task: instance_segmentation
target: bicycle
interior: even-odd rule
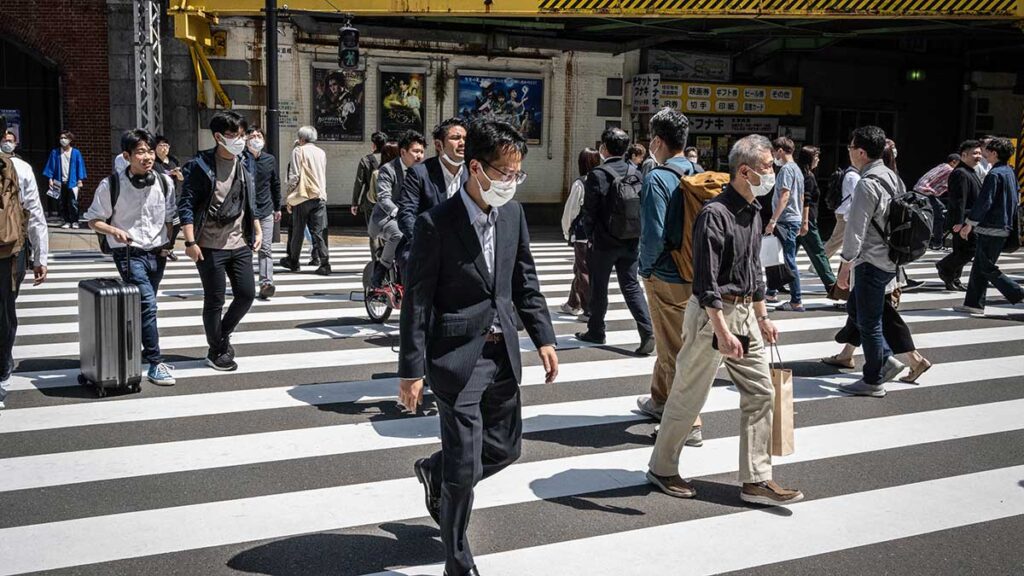
[[[386,322],[394,309],[400,309],[405,287],[400,282],[399,269],[397,259],[395,263],[387,273],[380,288],[373,288],[371,284],[374,268],[377,264],[383,250],[383,242],[375,253],[373,258],[364,268],[362,275],[362,281],[364,296],[364,305],[371,321],[375,323],[382,324]]]

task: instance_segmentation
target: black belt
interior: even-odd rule
[[[150,255],[159,256],[164,249],[161,247],[150,250],[146,250],[134,247],[128,246],[129,247],[112,248],[112,253],[123,253],[127,255]]]

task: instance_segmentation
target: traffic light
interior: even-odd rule
[[[345,26],[339,29],[339,38],[338,49],[339,67],[346,69],[356,69],[359,64],[359,30],[346,24]]]

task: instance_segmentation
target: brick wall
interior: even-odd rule
[[[83,190],[82,204],[89,205],[93,186],[109,171],[110,125],[107,50],[107,9],[105,0],[1,0],[0,5],[0,35],[35,52],[57,64],[61,80],[63,126],[76,134],[76,145],[82,152],[90,176]],[[33,118],[24,118],[24,122],[31,123]],[[56,146],[57,133],[52,137]]]

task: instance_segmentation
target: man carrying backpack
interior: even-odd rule
[[[14,150],[9,146],[0,147],[0,409],[4,409],[4,401],[14,368],[13,349],[18,323],[16,312],[16,299],[26,271],[27,259],[31,251],[35,287],[46,281],[47,271],[48,241],[47,224],[40,200],[39,193],[33,170],[29,164],[9,154]],[[0,114],[0,135],[8,143],[6,118]]]
[[[620,289],[640,333],[640,345],[635,352],[639,355],[649,355],[655,350],[655,338],[648,308],[638,281],[639,240],[641,232],[640,171],[622,158],[630,144],[629,136],[620,128],[607,128],[602,135],[599,152],[604,160],[603,164],[589,173],[585,185],[585,196],[583,210],[583,225],[592,243],[588,262],[591,284],[591,312],[587,331],[575,335],[580,340],[603,345],[606,340],[605,321],[608,305],[608,288],[611,272],[615,269]]]
[[[665,107],[650,119],[650,148],[659,165],[644,178],[642,194],[642,234],[640,243],[639,273],[643,280],[656,338],[657,359],[651,379],[651,395],[639,398],[637,402],[640,411],[660,421],[675,378],[676,358],[682,345],[683,319],[687,304],[692,294],[692,272],[684,279],[672,256],[672,249],[682,246],[683,226],[681,178],[694,173],[694,167],[684,151],[688,130],[688,120],[684,113]],[[698,446],[702,444],[699,416],[685,442],[689,446]]]

